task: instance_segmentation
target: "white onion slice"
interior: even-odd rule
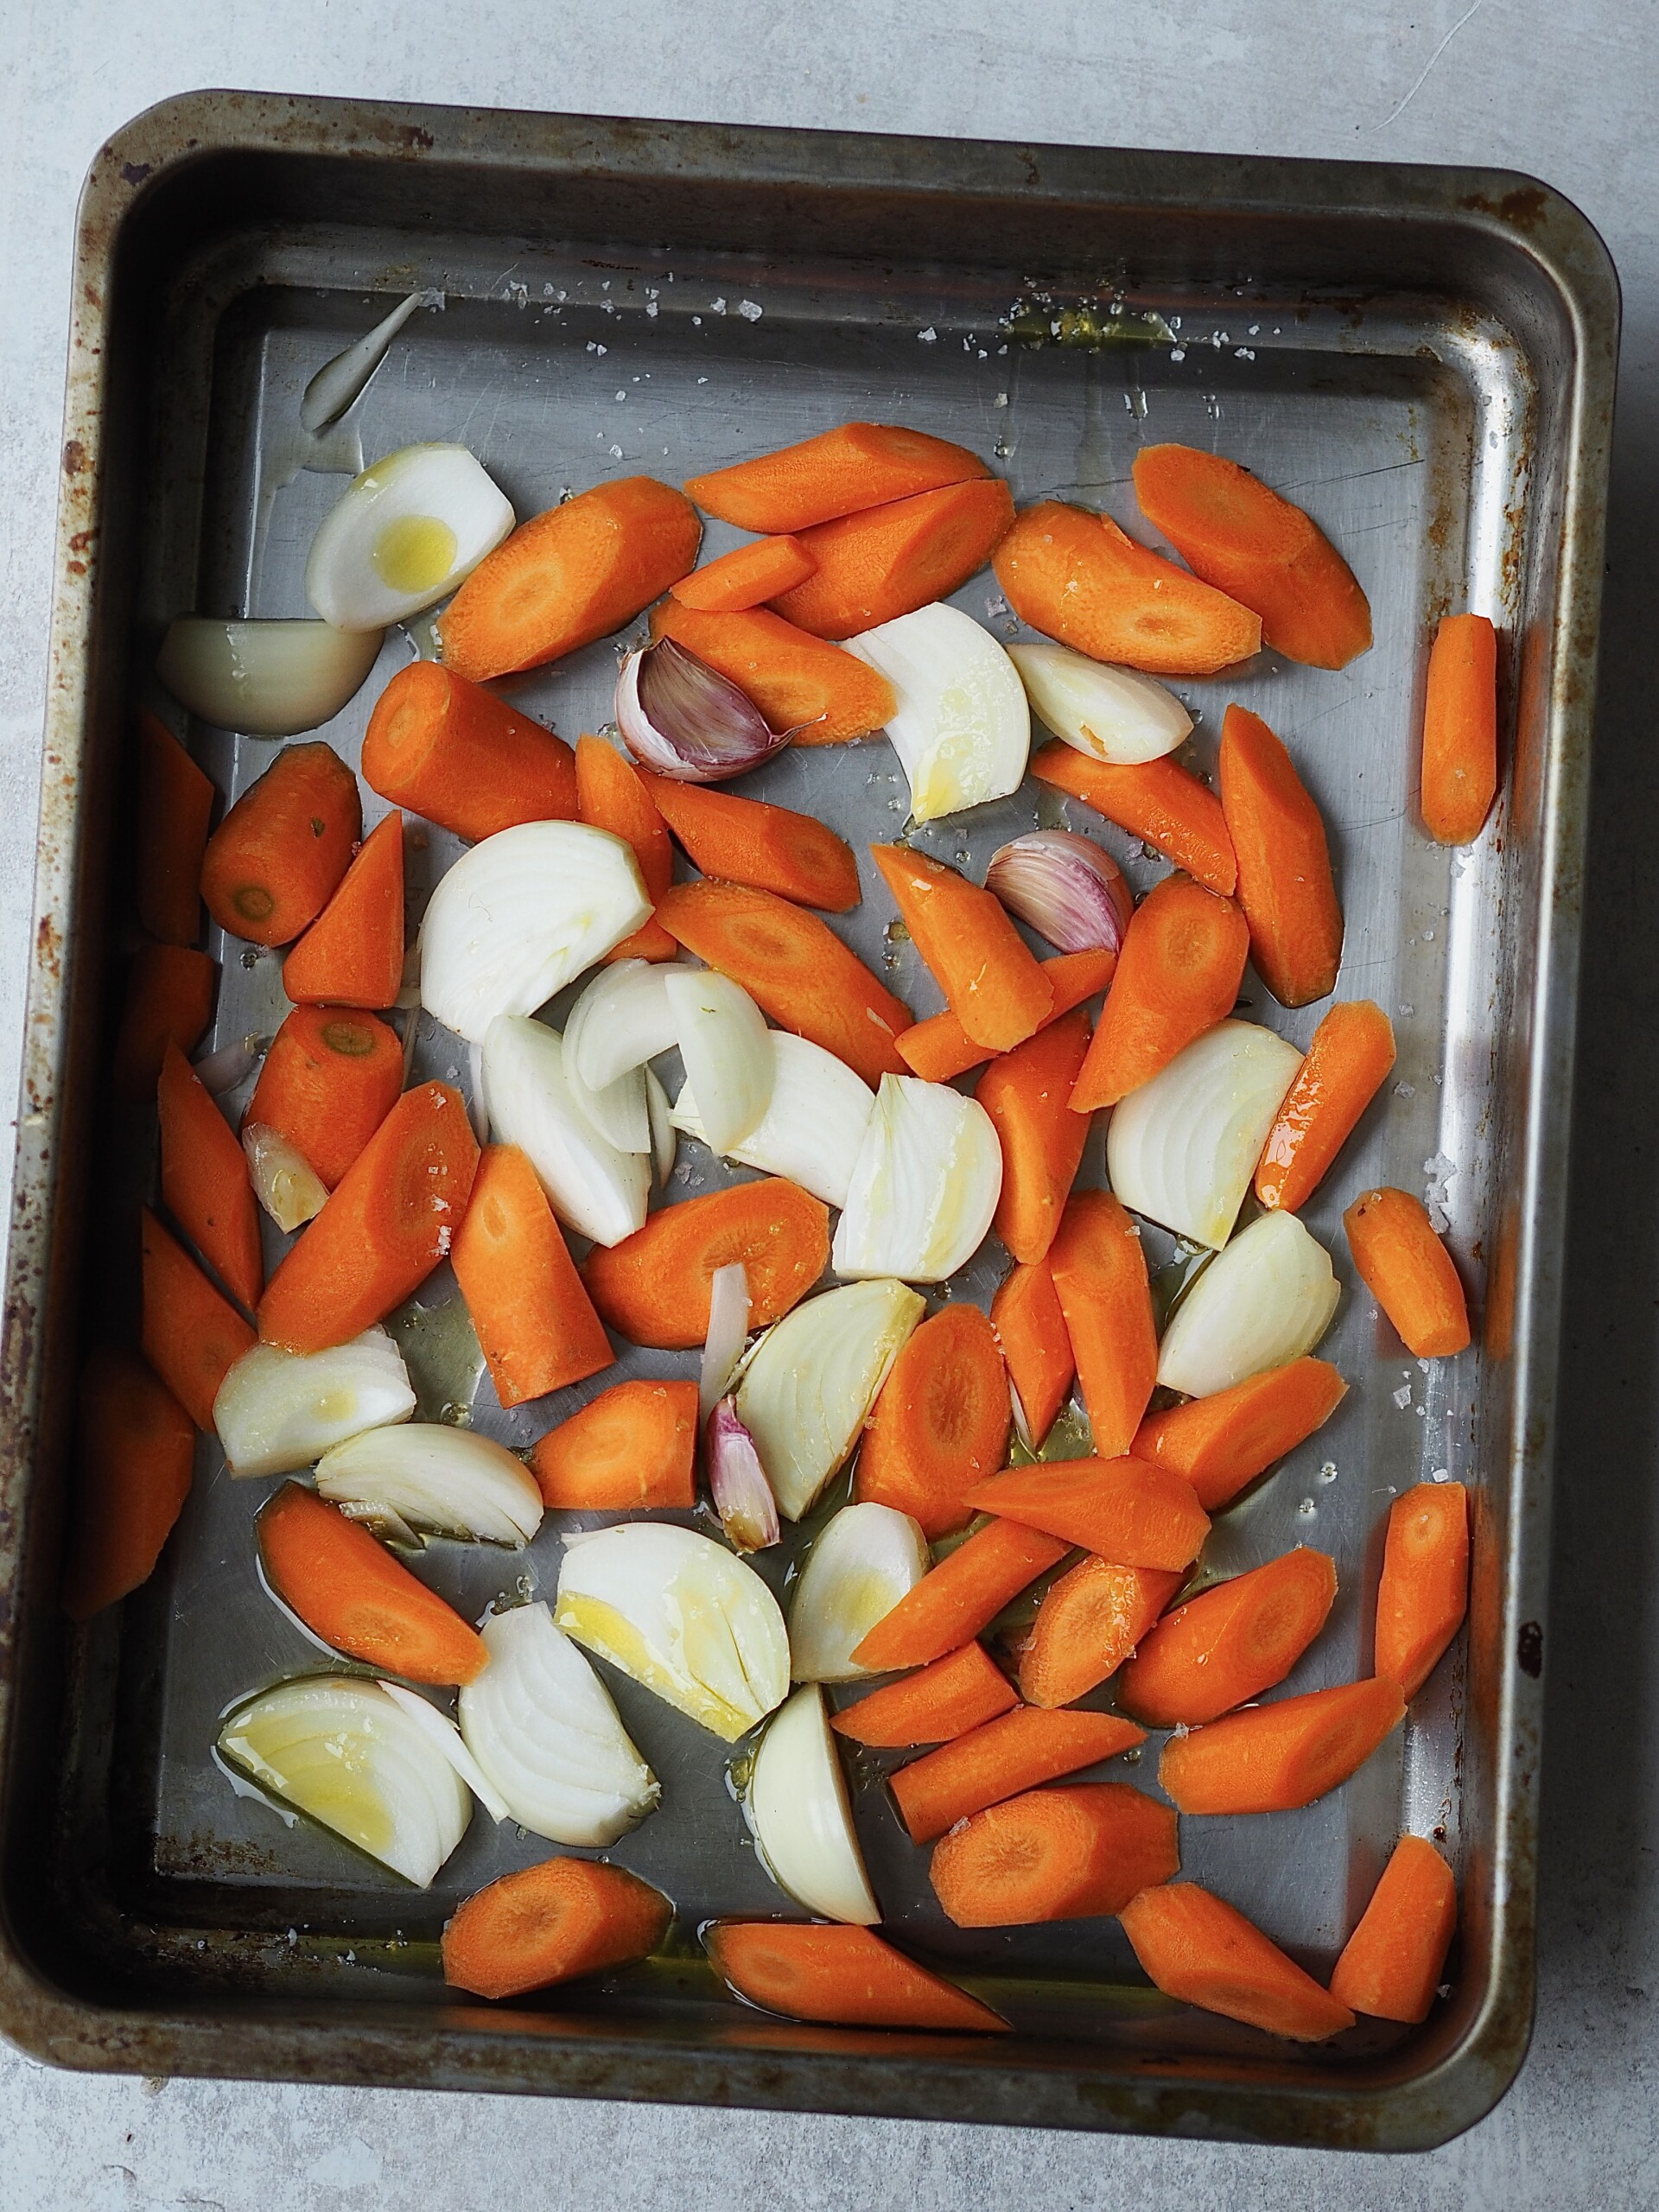
[[[768,1032],[773,1076],[770,1103],[760,1121],[727,1155],[741,1163],[788,1179],[834,1208],[844,1207],[855,1163],[874,1107],[874,1093],[846,1063],[812,1041],[778,1030]],[[675,1126],[705,1143],[709,1141],[698,1101],[689,1081],[682,1089],[672,1112]]]
[[[1034,711],[1046,727],[1071,747],[1094,759],[1117,765],[1135,765],[1165,756],[1184,742],[1194,725],[1180,701],[1163,685],[1140,671],[1101,664],[1061,644],[1044,642],[1014,645],[1008,649]]]
[[[748,1359],[736,1395],[736,1411],[753,1439],[784,1517],[798,1521],[849,1454],[893,1361],[925,1313],[925,1300],[904,1283],[892,1279],[850,1284],[806,1300],[767,1331]]]
[[[652,1159],[659,1188],[665,1188],[675,1165],[677,1147],[677,1135],[668,1097],[658,1077],[648,1066],[645,1071],[645,1090],[652,1142]]]
[[[872,1501],[847,1505],[832,1516],[812,1546],[793,1593],[789,1618],[791,1675],[797,1682],[845,1681],[876,1671],[855,1662],[852,1655],[865,1636],[915,1586],[931,1565],[927,1541],[916,1520],[900,1510]]]
[[[303,428],[314,435],[338,418],[353,404],[387,353],[393,339],[421,306],[443,307],[443,293],[422,289],[410,294],[361,338],[330,359],[310,379],[301,399],[300,419]]]
[[[271,738],[293,736],[325,724],[343,709],[361,687],[379,654],[380,631],[345,632],[319,620],[252,620],[181,616],[170,624],[155,667],[164,687],[190,712],[217,728]]]
[[[339,1508],[343,1518],[362,1523],[382,1542],[392,1548],[418,1552],[424,1548],[425,1539],[385,1502],[344,1501]]]
[[[503,1015],[493,1020],[483,1040],[484,1069],[493,1126],[500,1141],[518,1146],[529,1158],[556,1213],[573,1230],[603,1245],[611,1246],[644,1225],[649,1198],[651,1162],[645,1154],[621,1151],[603,1137],[575,1104],[565,1083],[563,1045],[559,1033],[526,1017]]]
[[[770,1590],[753,1569],[715,1541],[675,1524],[637,1522],[566,1537],[555,1618],[563,1630],[724,1740],[734,1741],[782,1701],[788,1691],[788,1641],[781,1613]]]
[[[1001,1188],[1002,1155],[995,1128],[984,1108],[951,1086],[914,1077],[883,1075],[833,1242],[832,1267],[842,1277],[866,1278],[897,1275],[908,1281],[934,1282],[946,1280],[973,1256],[990,1229]]]
[[[448,1762],[465,1786],[479,1799],[492,1819],[499,1823],[511,1816],[511,1807],[486,1776],[466,1744],[454,1723],[426,1698],[410,1687],[383,1679],[378,1687],[413,1719],[438,1752]]]
[[[668,1000],[663,966],[630,958],[601,969],[586,988],[568,1018],[565,1031],[569,1050],[575,1053],[578,1077],[592,1091],[601,1092],[620,1077],[673,1047],[677,1042],[675,1015]]]
[[[853,1821],[848,1791],[820,1690],[815,1683],[798,1689],[765,1732],[753,1764],[748,1796],[749,1816],[764,1863],[774,1880],[809,1910],[838,1922],[868,1926],[880,1923],[881,1912],[870,1886]]]
[[[242,1129],[241,1141],[254,1193],[261,1207],[284,1233],[291,1233],[316,1217],[329,1196],[327,1185],[289,1140],[267,1124],[250,1123]]]
[[[727,1153],[750,1135],[765,1116],[772,1098],[774,1064],[765,1020],[753,1000],[741,985],[714,970],[676,965],[661,970],[689,1084],[694,1084],[708,1143],[717,1152]]]
[[[221,1383],[213,1405],[214,1425],[233,1476],[246,1477],[283,1474],[307,1467],[329,1449],[365,1431],[407,1422],[417,1402],[401,1354],[387,1331],[377,1324],[353,1341],[315,1353],[299,1354],[257,1343],[232,1365]]]
[[[490,1615],[480,1629],[489,1662],[460,1693],[459,1707],[462,1739],[517,1822],[539,1834],[569,1846],[599,1849],[616,1841],[655,1808],[661,1792],[657,1780],[627,1735],[607,1690],[587,1659],[556,1625],[545,1603],[537,1602]]]
[[[746,1268],[740,1261],[715,1268],[711,1278],[709,1320],[702,1357],[699,1387],[700,1420],[706,1422],[718,1402],[726,1394],[743,1352],[748,1331],[750,1300]]]
[[[470,1043],[467,1048],[468,1062],[469,1117],[480,1147],[488,1145],[490,1139],[490,1125],[485,1083],[481,1043]]]
[[[454,1539],[521,1548],[536,1535],[543,1511],[539,1487],[523,1463],[505,1446],[474,1431],[436,1423],[413,1422],[393,1428],[368,1431],[328,1450],[318,1462],[315,1478],[318,1492],[339,1504],[387,1508],[414,1530]]]
[[[847,649],[887,677],[899,702],[886,730],[910,783],[912,819],[922,823],[1008,795],[1018,789],[1026,772],[1030,746],[1030,712],[1018,671],[1000,644],[966,613],[936,602],[845,641]]]
[[[1313,1351],[1336,1312],[1340,1293],[1328,1255],[1295,1215],[1275,1211],[1262,1216],[1236,1235],[1198,1277],[1173,1315],[1160,1345],[1157,1380],[1160,1385],[1193,1397],[1211,1395]]]
[[[487,837],[461,855],[438,882],[427,907],[422,930],[421,1004],[438,1020],[469,1042],[480,1042],[495,1016],[531,1014],[641,924],[652,912],[633,854],[624,840],[580,822],[538,821],[518,824]]]
[[[1106,1142],[1110,1186],[1126,1206],[1192,1241],[1219,1249],[1230,1235],[1265,1141],[1302,1060],[1295,1047],[1259,1024],[1225,1019],[1185,1047],[1155,1076],[1128,1094],[1112,1111]]]
[[[312,543],[303,578],[308,601],[326,621],[343,631],[378,630],[408,620],[450,594],[511,531],[516,520],[512,505],[468,448],[453,443],[423,443],[403,448],[378,460],[355,478],[325,518]]]
[[[597,1086],[584,1076],[584,1064],[596,1057],[590,1046],[584,1052],[585,1041],[608,1024],[613,995],[608,988],[610,971],[601,969],[578,996],[567,1018],[564,1032],[564,1072],[567,1087],[578,1107],[603,1138],[623,1152],[649,1153],[651,1147],[649,1116],[642,1066],[637,1064],[623,1069]]]

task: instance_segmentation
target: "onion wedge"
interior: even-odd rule
[[[650,1125],[643,1065],[637,1062],[607,1075],[603,1084],[593,1084],[583,1071],[601,1056],[593,1049],[596,1033],[611,1020],[615,995],[610,987],[612,971],[601,969],[580,995],[568,1016],[564,1031],[564,1077],[572,1098],[598,1133],[621,1152],[649,1153],[651,1147]]]
[[[1113,1110],[1108,1132],[1107,1155],[1110,1186],[1126,1206],[1195,1243],[1219,1249],[1230,1237],[1267,1137],[1302,1060],[1295,1047],[1259,1024],[1226,1019],[1188,1045],[1153,1078],[1129,1092]]]
[[[675,1165],[678,1141],[670,1104],[662,1084],[652,1070],[648,1067],[644,1071],[651,1138],[651,1152],[658,1188],[665,1188]]]
[[[511,1808],[490,1782],[467,1746],[454,1722],[426,1697],[408,1686],[383,1679],[378,1687],[416,1723],[436,1751],[450,1764],[460,1778],[497,1823],[511,1816]]]
[[[1262,1216],[1236,1235],[1198,1277],[1173,1315],[1160,1344],[1157,1382],[1192,1397],[1212,1395],[1313,1351],[1333,1318],[1341,1294],[1328,1255],[1295,1215],[1276,1211]]]
[[[242,1129],[241,1141],[255,1197],[263,1210],[285,1234],[291,1234],[320,1213],[328,1196],[327,1188],[292,1141],[264,1123],[249,1123]]]
[[[584,990],[567,1021],[565,1034],[581,1081],[591,1090],[602,1091],[621,1077],[675,1046],[677,1041],[675,1014],[669,1002],[663,967],[632,958],[602,969]]]
[[[845,641],[847,649],[888,678],[899,702],[886,731],[910,783],[913,821],[928,822],[1013,793],[1025,776],[1030,746],[1030,714],[1019,673],[1002,646],[972,618],[954,607],[935,602]]]
[[[559,1033],[526,1017],[502,1015],[491,1024],[483,1043],[483,1065],[493,1129],[502,1142],[518,1145],[528,1156],[556,1213],[571,1228],[601,1245],[613,1245],[644,1224],[649,1198],[652,1164],[646,1154],[621,1151],[601,1134],[574,1101],[565,1079],[563,1043]]]
[[[1001,1187],[1002,1154],[994,1124],[979,1103],[950,1086],[911,1077],[883,1076],[834,1239],[831,1264],[837,1275],[856,1278],[894,1276],[915,1282],[943,1281],[972,1258],[991,1227]]]
[[[688,1080],[696,1089],[708,1141],[713,1150],[725,1154],[750,1135],[767,1110],[772,1093],[774,1063],[765,1020],[753,1000],[741,985],[714,970],[672,965],[661,970]]]
[[[844,1062],[813,1042],[781,1030],[766,1033],[774,1067],[771,1100],[764,1116],[741,1141],[728,1148],[728,1155],[743,1164],[788,1179],[834,1208],[844,1207],[856,1160],[874,1105],[874,1094]],[[682,1089],[672,1111],[675,1127],[706,1143],[709,1140],[699,1103],[689,1081]]]
[[[843,1923],[868,1926],[880,1923],[881,1913],[869,1884],[851,1814],[849,1799],[819,1688],[811,1683],[796,1691],[766,1729],[755,1756],[747,1802],[750,1820],[763,1860],[773,1879],[809,1910]]]
[[[711,1276],[709,1322],[702,1357],[699,1386],[699,1414],[705,1423],[721,1399],[725,1396],[742,1355],[747,1336],[750,1300],[745,1267],[740,1262],[716,1268]]]
[[[264,737],[285,738],[320,727],[339,713],[363,685],[378,655],[384,633],[378,629],[346,632],[317,620],[227,620],[181,615],[170,624],[156,664],[157,676],[170,694],[192,714],[215,728]]]
[[[1183,744],[1193,728],[1191,716],[1178,698],[1162,684],[1136,671],[1104,664],[1058,643],[1016,644],[1008,649],[1035,713],[1046,728],[1072,748],[1093,759],[1114,765],[1136,765],[1165,756]]]
[[[385,1329],[377,1325],[348,1343],[315,1353],[299,1354],[257,1343],[233,1363],[224,1377],[213,1405],[214,1424],[232,1476],[247,1477],[283,1474],[308,1467],[328,1449],[365,1432],[409,1421],[417,1402],[402,1355]]]
[[[832,1516],[812,1546],[794,1591],[789,1618],[791,1676],[798,1682],[845,1681],[877,1671],[857,1663],[851,1655],[863,1638],[920,1580],[931,1564],[928,1543],[917,1521],[902,1510],[872,1501],[847,1505]]]
[[[327,1451],[318,1462],[315,1481],[319,1494],[343,1506],[385,1509],[416,1532],[463,1541],[521,1548],[534,1537],[543,1516],[540,1490],[523,1463],[502,1445],[478,1433],[439,1424],[412,1423],[367,1432]]]

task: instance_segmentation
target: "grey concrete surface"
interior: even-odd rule
[[[1397,2160],[724,2113],[66,2077],[0,2052],[0,2207],[174,2208],[476,2207],[548,2200],[572,2212],[744,2207],[1082,2212],[1082,2208],[1646,2208],[1659,2202],[1659,1610],[1652,1589],[1659,1548],[1659,972],[1658,815],[1659,579],[1650,539],[1659,495],[1659,11],[1650,0],[1166,0],[1164,7],[1101,0],[855,0],[811,11],[780,0],[403,1],[395,10],[327,0],[0,0],[0,1095],[11,1098],[17,1057],[73,201],[85,166],[110,129],[165,93],[202,84],[760,122],[1198,149],[1497,162],[1535,172],[1573,196],[1602,230],[1618,259],[1627,297],[1587,931],[1549,1684],[1540,2016],[1532,2055],[1516,2089],[1485,2124],[1435,2155]]]

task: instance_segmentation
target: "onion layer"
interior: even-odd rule
[[[852,1654],[867,1634],[914,1587],[931,1565],[927,1541],[916,1520],[899,1510],[872,1501],[847,1505],[833,1516],[812,1547],[794,1591],[789,1618],[791,1674],[797,1682],[844,1681],[877,1671],[855,1662]]]
[[[501,1016],[493,1022],[484,1039],[484,1070],[493,1128],[501,1141],[518,1146],[528,1156],[556,1213],[572,1229],[601,1244],[613,1245],[643,1225],[648,1205],[651,1168],[647,1155],[620,1150],[601,1135],[573,1100],[565,1080],[563,1045],[559,1033],[525,1017]]]
[[[328,1195],[327,1188],[292,1141],[265,1123],[251,1123],[243,1128],[241,1140],[253,1190],[260,1206],[284,1233],[291,1234],[321,1212]]]
[[[1055,735],[1085,755],[1115,765],[1134,765],[1161,757],[1176,749],[1192,732],[1192,721],[1179,700],[1164,686],[1140,671],[1103,664],[1058,643],[1031,643],[1008,648],[1035,713]]]
[[[774,1063],[765,1020],[753,1001],[740,984],[714,970],[671,965],[661,970],[688,1081],[695,1085],[709,1144],[717,1152],[727,1153],[750,1135],[766,1112],[772,1098]]]
[[[516,520],[512,505],[468,448],[454,443],[423,443],[401,448],[382,458],[354,479],[318,528],[306,563],[305,588],[309,603],[327,623],[345,631],[377,630],[407,620],[449,594],[511,531]]]
[[[1029,711],[1019,674],[1001,645],[962,610],[936,602],[845,641],[847,649],[877,669],[892,683],[899,705],[886,730],[910,783],[912,818],[923,823],[1013,793],[1025,776],[1030,746]]]
[[[900,1277],[907,1281],[934,1282],[946,1280],[973,1256],[990,1229],[1001,1188],[1002,1155],[995,1127],[982,1107],[950,1086],[910,1077],[883,1076],[833,1243],[832,1267],[843,1278]]]
[[[709,1320],[702,1353],[699,1383],[700,1418],[706,1422],[718,1402],[726,1395],[742,1354],[747,1336],[750,1301],[746,1268],[739,1261],[715,1268],[711,1277]]]
[[[214,1424],[232,1475],[247,1477],[286,1473],[306,1468],[327,1450],[364,1432],[408,1421],[417,1404],[401,1353],[385,1329],[377,1325],[349,1343],[311,1354],[298,1354],[261,1343],[251,1347],[226,1372],[213,1404]]]
[[[1294,1215],[1276,1211],[1262,1216],[1240,1232],[1198,1276],[1168,1325],[1160,1346],[1157,1380],[1164,1387],[1196,1397],[1219,1392],[1313,1351],[1333,1318],[1341,1294],[1327,1254]]]
[[[728,1149],[728,1156],[766,1173],[783,1176],[837,1210],[845,1205],[853,1173],[874,1104],[874,1094],[843,1061],[816,1044],[783,1031],[766,1032],[772,1064],[772,1086],[767,1111],[747,1135]],[[697,1096],[688,1080],[672,1109],[675,1126],[706,1143],[709,1140]]]
[[[675,1014],[669,1002],[663,967],[632,958],[601,969],[585,989],[567,1021],[565,1033],[569,1048],[575,1054],[577,1075],[590,1090],[601,1092],[619,1078],[672,1048],[677,1041]]]
[[[380,631],[346,632],[317,620],[227,620],[183,615],[170,625],[155,667],[162,684],[189,712],[218,728],[270,738],[294,736],[327,722],[346,706],[365,682],[378,657],[383,636]]]
[[[749,1815],[765,1865],[774,1880],[809,1910],[842,1923],[869,1926],[879,1923],[881,1912],[870,1887],[821,1689],[812,1683],[797,1690],[768,1726],[755,1757],[748,1797]]]
[[[383,1679],[378,1687],[415,1722],[435,1750],[448,1762],[461,1780],[497,1823],[511,1816],[511,1808],[490,1782],[467,1746],[455,1724],[426,1697],[408,1686]]]
[[[1154,1077],[1128,1094],[1112,1111],[1106,1154],[1111,1187],[1126,1206],[1196,1243],[1219,1249],[1230,1235],[1269,1130],[1302,1061],[1295,1047],[1261,1025],[1226,1019],[1188,1045]]]
[[[543,1516],[540,1489],[522,1462],[503,1445],[475,1432],[433,1423],[413,1423],[367,1432],[326,1452],[316,1466],[316,1486],[321,1496],[362,1509],[382,1506],[416,1531],[458,1540],[521,1547],[533,1539]]]

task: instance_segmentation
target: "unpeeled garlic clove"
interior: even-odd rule
[[[1013,915],[1031,925],[1061,953],[1120,949],[1133,911],[1133,896],[1126,879],[1112,858],[1090,839],[1074,832],[1057,830],[1030,832],[1001,847],[990,859],[985,885]]]
[[[676,780],[700,784],[726,780],[755,767],[789,743],[796,732],[773,733],[757,707],[736,684],[671,638],[662,638],[626,657],[619,675],[615,702],[617,727],[631,753],[645,768]]]

